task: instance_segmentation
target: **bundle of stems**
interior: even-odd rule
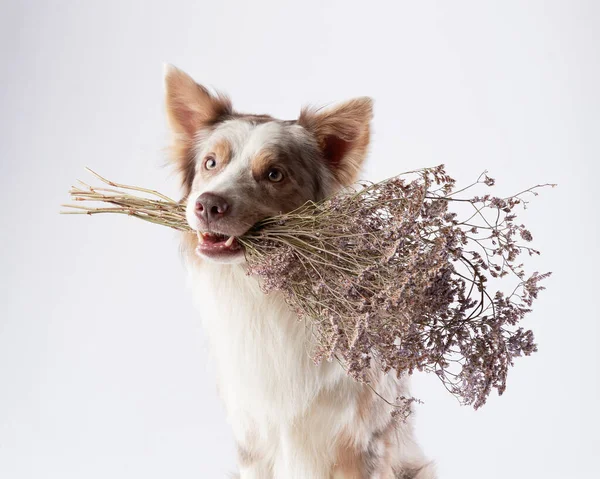
[[[314,361],[338,359],[354,379],[368,383],[372,366],[398,374],[411,373],[416,370],[435,372],[447,389],[463,403],[481,407],[494,387],[501,394],[505,390],[507,372],[515,357],[531,354],[537,350],[532,332],[518,326],[542,288],[539,283],[550,273],[527,275],[517,259],[521,253],[540,254],[525,244],[533,239],[524,225],[516,223],[515,207],[527,205],[526,197],[545,185],[539,185],[505,198],[488,195],[466,197],[466,192],[475,187],[491,188],[495,181],[484,173],[472,184],[459,190],[442,165],[401,174],[378,183],[361,182],[321,202],[309,202],[294,211],[262,220],[237,240],[245,249],[248,273],[258,276],[263,292],[280,291],[290,306],[313,331],[318,343]],[[183,231],[190,231],[185,218],[185,206],[153,190],[114,183],[94,173],[107,187],[96,188],[83,183],[69,191],[76,202],[103,202],[112,206],[65,205],[80,214],[121,213]],[[463,206],[464,219],[448,209],[450,204]],[[490,292],[489,277],[505,288]]]
[[[69,192],[71,199],[78,204],[64,204],[60,206],[67,208],[60,214],[84,214],[88,215],[110,213],[129,215],[157,224],[165,226],[181,231],[191,231],[185,217],[185,205],[170,198],[154,190],[112,182],[87,167],[87,171],[108,186],[100,187],[95,187],[78,180],[78,186],[72,186]],[[88,206],[87,203],[99,203],[109,204],[113,206]],[[141,193],[145,196],[137,195],[130,192]],[[88,202],[83,204],[78,202]]]

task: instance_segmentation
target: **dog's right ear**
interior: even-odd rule
[[[197,132],[201,129],[216,123],[219,119],[232,113],[232,105],[228,98],[219,94],[212,95],[206,88],[196,83],[189,75],[173,66],[166,63],[165,72],[166,107],[171,128],[176,135],[181,135],[191,141]]]
[[[349,185],[356,181],[367,153],[370,135],[370,123],[373,115],[372,100],[366,97],[359,97],[345,102],[329,109],[318,109],[304,108],[297,122],[314,135],[317,141],[327,165],[339,183],[344,186]]]

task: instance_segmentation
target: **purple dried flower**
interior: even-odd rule
[[[490,187],[495,185],[495,179],[492,178],[486,175],[484,175],[484,178],[483,183],[488,186]]]
[[[535,273],[526,280],[522,265],[515,261],[524,250],[533,255],[538,252],[518,243],[516,238],[531,242],[533,236],[524,226],[515,224],[514,206],[527,203],[518,195],[506,199],[486,195],[460,199],[453,196],[455,181],[440,167],[418,171],[412,180],[400,176],[375,184],[365,183],[360,191],[349,189],[324,202],[307,204],[297,210],[279,217],[275,229],[272,218],[240,239],[246,248],[249,273],[259,275],[264,292],[279,290],[302,319],[310,320],[317,337],[316,361],[337,357],[355,380],[367,382],[373,364],[398,374],[425,371],[435,372],[450,392],[476,408],[483,405],[492,389],[504,392],[507,372],[515,357],[528,355],[536,351],[533,333],[517,326],[543,288],[538,284],[549,275]],[[508,277],[515,279],[509,293],[487,291],[488,275],[508,285]],[[463,220],[447,209],[453,201],[461,201],[474,209]],[[478,183],[490,187],[496,182],[486,175]]]

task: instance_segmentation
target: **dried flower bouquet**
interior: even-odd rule
[[[549,273],[527,275],[518,260],[521,253],[540,254],[526,244],[533,238],[524,225],[516,223],[515,207],[527,205],[527,195],[537,195],[539,185],[505,198],[489,195],[467,197],[466,192],[477,186],[489,188],[495,181],[483,173],[472,185],[456,190],[454,182],[442,165],[402,174],[378,183],[362,182],[318,203],[310,202],[291,212],[262,220],[238,240],[245,250],[249,273],[259,277],[264,292],[281,291],[290,306],[315,334],[319,346],[313,360],[339,360],[355,380],[366,382],[371,362],[375,361],[386,371],[409,374],[416,370],[434,372],[449,391],[463,402],[480,408],[494,388],[501,394],[505,390],[507,373],[515,357],[532,354],[536,350],[533,333],[518,326],[543,287],[539,284]],[[71,208],[70,213],[119,213],[133,216],[182,231],[191,231],[185,219],[185,206],[155,191],[114,183],[94,173],[107,187],[92,187],[83,183],[70,191],[73,200],[80,202],[103,202],[111,206],[64,205]],[[449,209],[450,204],[460,205],[466,214],[461,218]],[[491,292],[489,282],[500,284],[502,289]],[[147,194],[138,197],[132,191]]]

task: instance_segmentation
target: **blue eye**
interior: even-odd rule
[[[212,156],[208,156],[205,160],[205,161],[204,165],[206,170],[214,169],[217,165],[216,159]]]
[[[270,181],[273,182],[280,182],[283,178],[283,174],[280,169],[273,168],[271,169],[270,169],[267,176]]]

